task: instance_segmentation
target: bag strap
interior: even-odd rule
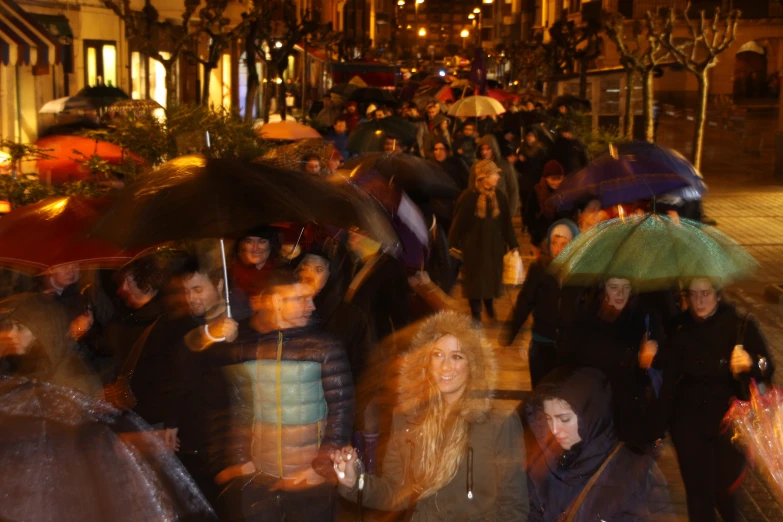
[[[161,318],[159,316],[155,321],[146,328],[135,342],[131,349],[128,356],[123,364],[119,375],[122,377],[130,378],[134,371],[137,365],[144,346],[152,330]]]
[[[573,503],[569,509],[568,515],[563,522],[573,522],[584,500],[603,472],[608,465],[624,445],[624,442],[619,442],[608,456],[600,467],[592,476]]]

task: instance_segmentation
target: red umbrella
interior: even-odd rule
[[[116,268],[123,265],[145,250],[140,248],[132,249],[123,249],[106,240],[85,236],[97,220],[110,205],[108,198],[94,199],[79,196],[50,198],[37,203],[17,208],[0,219],[0,264],[31,272],[43,272],[61,265],[79,263],[81,268]]]
[[[511,93],[499,88],[493,89],[487,89],[487,96],[491,97],[500,102],[504,103],[509,100],[519,99],[518,95]]]
[[[129,151],[111,143],[78,136],[52,135],[40,139],[34,144],[38,147],[45,149],[53,149],[48,153],[54,159],[42,159],[37,161],[39,176],[45,180],[50,180],[52,184],[61,184],[66,182],[84,180],[90,177],[89,170],[77,162],[83,158],[73,150],[80,151],[87,159],[96,154],[111,165],[121,165],[124,158],[132,158],[137,164],[142,165],[144,160]]]

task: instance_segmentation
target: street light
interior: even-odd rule
[[[401,7],[405,5],[405,0],[398,0],[397,5]]]
[[[475,14],[479,14],[481,13],[481,9],[477,7],[475,9],[474,7],[473,13]]]
[[[468,15],[468,19],[470,20],[474,20],[475,19],[475,15],[472,13]]]
[[[420,28],[418,32],[418,34],[421,38],[422,37],[426,36],[427,33],[425,28]]]
[[[467,29],[463,29],[460,34],[461,37],[463,42],[463,50],[466,49],[466,45],[467,39],[469,36],[469,32]]]

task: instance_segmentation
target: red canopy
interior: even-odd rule
[[[140,165],[144,165],[144,160],[131,152],[111,143],[78,136],[64,136],[54,135],[39,139],[35,144],[38,148],[53,149],[47,153],[54,159],[42,159],[37,161],[39,175],[42,180],[47,180],[54,184],[61,184],[67,182],[89,179],[90,171],[76,161],[82,159],[74,150],[81,152],[88,158],[96,154],[111,165],[121,165],[124,158],[130,157],[135,162]]]

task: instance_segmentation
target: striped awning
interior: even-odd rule
[[[59,63],[60,54],[59,50],[60,44],[49,32],[40,25],[33,16],[27,13],[13,0],[0,0],[0,63],[7,65],[23,65],[46,66]]]

